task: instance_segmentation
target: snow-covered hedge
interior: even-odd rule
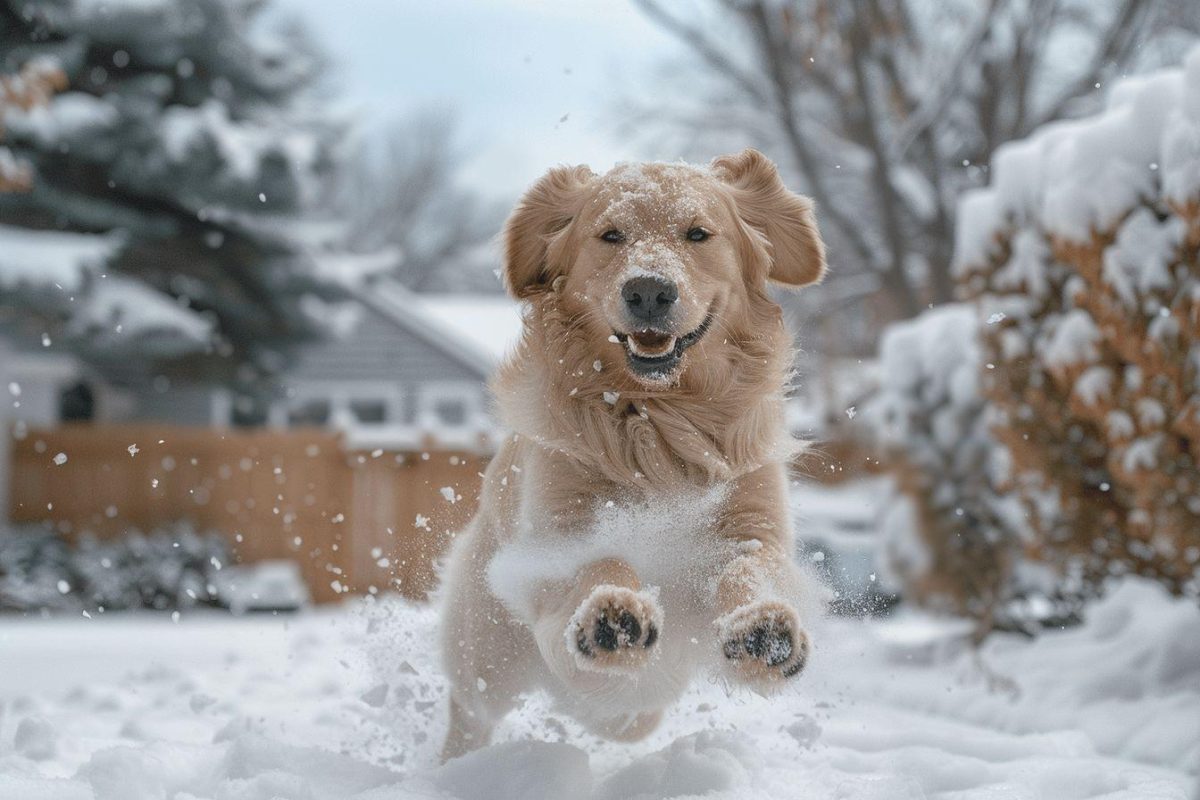
[[[1111,574],[1133,572],[1155,578],[1176,594],[1200,594],[1200,50],[1196,48],[1181,68],[1124,81],[1111,92],[1106,109],[1094,117],[1051,125],[1027,139],[1001,147],[992,166],[992,185],[963,199],[957,238],[958,278],[966,296],[978,304],[983,353],[983,393],[995,422],[991,431],[1011,456],[1013,481],[1035,536],[1031,554],[1094,586]]]
[[[214,534],[199,534],[183,523],[149,534],[133,531],[117,539],[105,541],[84,537],[74,546],[52,531],[40,528],[0,532],[0,610],[66,609],[107,610],[138,608],[171,609],[216,603],[213,577],[230,558],[225,540]]]

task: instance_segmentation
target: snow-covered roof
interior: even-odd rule
[[[377,380],[383,378],[429,381],[464,379],[468,375],[482,382],[489,378],[519,336],[521,325],[520,305],[500,295],[426,295],[414,293],[392,280],[373,280],[367,288],[351,292],[362,307],[362,312],[348,318],[337,335],[304,349],[291,373],[292,380]]]
[[[497,363],[514,348],[520,337],[522,326],[521,305],[504,295],[442,294],[422,294],[419,301],[432,317],[489,355]]]

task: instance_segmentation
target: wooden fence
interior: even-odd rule
[[[66,425],[52,429],[30,429],[13,445],[10,519],[15,522],[49,522],[70,539],[86,531],[103,538],[134,528],[145,531],[181,519],[226,535],[239,562],[283,558],[297,561],[316,602],[327,602],[349,592],[396,590],[411,598],[423,598],[434,584],[433,564],[474,511],[485,458],[474,452],[434,450],[409,452],[346,450],[338,435],[323,431],[231,431],[154,425]]]

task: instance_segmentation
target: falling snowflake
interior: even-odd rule
[[[140,451],[136,444],[132,444],[127,447],[127,451],[132,458]]]
[[[68,457],[64,452],[60,452],[53,457],[53,463],[60,466],[68,462]]]
[[[430,519],[419,513],[415,517],[414,528],[429,530],[429,520]]]
[[[848,418],[852,420],[856,417],[857,411],[856,406],[851,406],[845,410],[845,413]]]
[[[453,487],[449,486],[444,486],[439,490],[444,499],[452,504],[455,503],[458,498]]]

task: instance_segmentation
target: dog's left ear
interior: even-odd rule
[[[711,166],[716,177],[727,185],[733,195],[740,218],[769,242],[770,256],[769,279],[792,288],[807,286],[820,281],[826,272],[825,248],[814,217],[811,200],[786,190],[773,162],[756,149],[746,149],[740,153],[716,158]]]

